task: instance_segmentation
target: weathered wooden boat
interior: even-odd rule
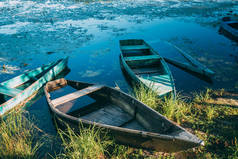
[[[185,63],[177,61],[172,59],[166,58],[164,58],[166,62],[167,62],[182,69],[183,69],[199,74],[205,76],[212,77],[210,76],[214,75],[214,74],[213,70],[212,72],[208,69],[201,69],[192,65],[188,63]]]
[[[83,124],[85,126],[94,126],[108,130],[109,133],[114,136],[116,140],[120,143],[136,147],[155,150],[159,151],[172,152],[184,150],[198,146],[203,145],[203,141],[173,122],[169,120],[154,110],[137,100],[133,97],[117,89],[101,85],[80,82],[62,79],[48,82],[44,88],[45,94],[50,108],[59,127],[66,123],[72,127],[76,131],[80,131],[79,124]],[[89,101],[85,105],[85,100]],[[69,88],[74,90],[69,90]]]
[[[175,86],[173,78],[168,66],[162,57],[147,44],[144,40],[136,39],[130,39],[126,40],[120,40],[120,48],[121,52],[120,57],[121,63],[125,71],[129,76],[131,78],[137,83],[141,83],[145,85],[147,87],[151,89],[159,95],[157,96],[162,96],[170,94],[175,95]]]
[[[220,27],[220,32],[221,32],[226,36],[229,38],[234,39],[232,40],[238,41],[238,20],[231,17],[224,17],[222,20]]]
[[[22,105],[23,104],[21,103],[30,98],[47,82],[53,79],[54,78],[67,67],[67,64],[68,58],[64,58],[66,59],[61,59],[56,62],[50,63],[52,64],[45,65],[34,70],[26,72],[25,73],[1,83],[0,84],[0,98],[2,102],[0,106],[0,116],[4,115],[6,113],[14,107]]]
[[[208,68],[204,65],[200,63],[200,62],[196,60],[188,54],[176,46],[172,44],[167,42],[170,45],[176,49],[188,62],[183,62],[177,61],[173,59],[168,58],[164,58],[166,62],[167,62],[173,65],[189,71],[199,74],[203,76],[207,76],[210,77],[214,75],[215,73],[215,72]]]

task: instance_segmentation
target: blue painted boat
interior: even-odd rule
[[[2,101],[1,105],[0,106],[0,116],[2,116],[12,109],[24,105],[25,102],[34,96],[37,92],[44,84],[53,79],[67,67],[68,58],[64,58],[50,64],[46,65],[45,65],[34,70],[30,71],[8,80],[1,83],[0,84],[0,101]]]
[[[180,62],[173,59],[168,58],[164,58],[166,62],[167,62],[173,65],[181,68],[192,72],[200,75],[210,77],[214,75],[215,73],[215,72],[208,68],[204,65],[200,63],[200,62],[196,60],[188,54],[176,46],[168,42],[167,43],[176,49],[187,61],[188,62]]]
[[[171,94],[171,95],[175,96],[175,86],[173,78],[171,73],[167,64],[164,60],[159,54],[159,53],[152,49],[144,40],[138,39],[129,39],[127,40],[120,40],[120,48],[121,52],[120,57],[121,63],[125,71],[129,76],[135,83],[141,83],[147,87],[151,89],[161,97],[167,95]]]

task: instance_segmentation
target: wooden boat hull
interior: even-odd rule
[[[2,104],[0,106],[0,116],[2,116],[7,112],[11,110],[11,109],[20,105],[26,100],[31,97],[46,83],[54,78],[67,67],[67,64],[68,58],[65,58],[53,63],[42,67],[37,69],[23,74],[7,81],[0,83],[3,85],[11,87],[15,87],[15,85],[20,85],[25,84],[21,82],[27,81],[29,77],[33,79],[35,75],[38,75],[43,74],[43,75],[29,86],[23,90],[18,94],[15,97],[11,98]]]
[[[98,91],[87,95],[95,99],[99,99],[101,101],[109,100],[113,103],[115,103],[127,113],[133,116],[132,120],[129,120],[124,123],[118,123],[125,119],[120,117],[120,113],[116,114],[114,113],[109,119],[105,110],[104,115],[99,116],[101,109],[97,110],[97,114],[95,116],[95,112],[86,113],[94,113],[94,118],[90,119],[86,118],[89,114],[84,114],[82,113],[77,116],[73,116],[74,112],[63,112],[62,105],[54,105],[58,99],[52,100],[49,92],[56,90],[55,86],[61,85],[60,83],[65,83],[63,85],[68,84],[76,88],[80,89],[83,87],[80,85],[84,85],[92,86],[90,84],[68,80],[62,79],[50,82],[46,85],[44,89],[49,106],[58,124],[59,125],[64,127],[66,123],[77,131],[80,131],[79,126],[81,124],[88,127],[93,125],[99,128],[105,129],[115,138],[117,142],[130,146],[154,150],[159,151],[170,152],[174,152],[183,150],[198,146],[204,142],[181,127],[177,125],[160,114],[132,97],[116,89],[104,86]],[[139,123],[145,127],[142,128],[148,127],[149,131],[143,129],[139,127],[128,127],[127,124],[135,120],[141,122]],[[105,122],[109,122],[110,123],[114,122],[114,125],[105,124]],[[85,110],[92,109],[86,107]],[[119,124],[121,126],[116,126],[115,124]],[[106,121],[104,120],[106,119],[110,121]],[[158,133],[159,131],[164,133]],[[93,121],[98,120],[99,122]],[[102,109],[107,109],[103,107]],[[65,98],[66,100],[69,98]],[[72,105],[72,103],[68,102]],[[65,106],[67,107],[67,103]],[[79,112],[81,111],[75,110]],[[152,126],[156,126],[156,128]]]
[[[176,93],[175,88],[175,86],[173,78],[168,66],[162,57],[156,52],[146,43],[142,40],[132,39],[128,39],[130,40],[121,40],[120,42],[120,46],[121,52],[120,57],[121,65],[122,67],[130,78],[136,83],[140,83],[151,89],[158,94],[158,96],[162,97],[163,96],[171,95],[171,93],[174,97]],[[138,42],[142,43],[139,45],[133,45],[133,43],[140,43]],[[142,70],[146,70],[146,68],[148,72],[144,71],[140,72]],[[149,64],[152,67],[148,69]],[[134,49],[133,51],[133,47],[139,47]],[[142,55],[139,54],[141,53]],[[157,65],[159,66],[154,66]],[[136,68],[138,67],[139,69]]]
[[[80,132],[79,126],[81,124],[85,127],[95,126],[96,128],[105,129],[107,134],[112,136],[116,141],[119,144],[127,145],[132,147],[158,151],[159,152],[177,152],[185,150],[202,145],[204,144],[202,143],[196,143],[196,144],[178,139],[168,136],[164,135],[160,135],[151,137],[152,134],[140,132],[140,133],[136,131],[130,130],[124,131],[126,130],[119,130],[109,126],[103,126],[99,124],[93,123],[95,124],[90,124],[84,121],[78,121],[72,120],[68,118],[57,114],[53,112],[53,115],[58,127],[65,128],[66,128],[66,124],[67,124],[73,129],[77,132]]]
[[[234,41],[238,41],[238,21],[228,20],[227,21],[223,21],[221,22],[220,31],[221,32],[226,36],[231,39],[236,40]]]
[[[170,62],[169,63],[186,70],[190,72],[196,73],[203,76],[207,76],[209,77],[214,75],[215,73],[204,65],[200,63],[200,62],[196,60],[188,54],[176,46],[168,42],[166,43],[168,44],[175,48],[189,63],[185,63],[177,61],[172,59],[166,58],[164,58],[166,62]]]
[[[191,65],[187,63],[183,63],[173,60],[166,58],[164,58],[166,62],[167,62],[173,65],[181,68],[185,70],[189,71],[205,76],[209,77],[215,74],[213,73],[215,72],[210,72],[210,70],[204,69],[200,69]]]

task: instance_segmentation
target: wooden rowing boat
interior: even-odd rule
[[[173,59],[168,58],[164,58],[166,62],[167,62],[173,65],[189,71],[199,74],[203,76],[207,76],[209,77],[214,75],[215,73],[215,72],[208,68],[204,65],[200,63],[200,62],[196,60],[188,54],[176,46],[168,42],[166,43],[168,44],[175,48],[188,62],[180,62]]]
[[[236,41],[238,41],[238,21],[231,17],[224,17],[222,20],[220,27],[220,32],[221,32],[228,37]]]
[[[130,39],[128,40],[120,40],[120,46],[121,52],[120,57],[121,63],[125,71],[129,76],[131,78],[137,83],[141,83],[145,85],[146,87],[150,88],[160,96],[162,96],[170,94],[175,95],[175,87],[173,78],[168,66],[162,57],[155,51],[143,40],[134,39]]]
[[[105,129],[120,143],[136,147],[155,150],[159,151],[172,152],[184,150],[198,146],[204,143],[203,141],[173,122],[169,120],[154,110],[137,100],[133,97],[117,89],[101,85],[80,82],[62,79],[48,82],[44,88],[45,95],[50,108],[59,126],[63,125],[66,123],[77,131],[79,131],[79,124],[83,124],[85,126],[90,126],[94,125],[97,127]]]
[[[4,115],[7,112],[13,108],[17,106],[22,104],[22,102],[26,100],[32,96],[34,94],[46,83],[54,78],[67,67],[67,64],[68,58],[64,58],[66,59],[61,59],[56,62],[50,63],[52,64],[45,65],[34,70],[30,71],[8,80],[1,83],[0,84],[0,101],[2,102],[0,106],[0,116]]]
[[[167,62],[173,65],[183,69],[186,70],[196,73],[200,75],[210,77],[214,75],[215,73],[211,70],[207,68],[201,68],[194,66],[189,63],[181,62],[171,59],[167,58],[164,58],[166,62]]]

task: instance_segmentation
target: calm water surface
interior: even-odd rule
[[[187,95],[191,94],[191,92],[204,90],[207,87],[216,89],[223,88],[235,91],[238,91],[238,48],[237,43],[229,39],[218,33],[220,19],[230,11],[237,13],[238,8],[237,6],[238,2],[232,1],[199,1],[153,0],[148,1],[142,0],[128,0],[89,2],[81,1],[46,1],[9,0],[0,2],[0,65],[6,64],[8,73],[0,72],[1,81],[2,81],[42,65],[66,56],[70,56],[68,66],[72,71],[65,77],[69,79],[91,82],[113,86],[116,84],[124,91],[128,92],[130,88],[125,79],[121,71],[119,60],[119,39],[136,38],[145,39],[149,44],[163,56],[177,59],[184,60],[175,49],[168,45],[165,41],[172,43],[185,51],[217,73],[213,76],[210,82],[199,78],[170,65],[169,66],[174,77],[177,91]],[[29,112],[34,115],[37,121],[37,125],[48,134],[54,135],[55,131],[52,124],[47,104],[44,97],[40,97],[32,106],[28,108]]]

